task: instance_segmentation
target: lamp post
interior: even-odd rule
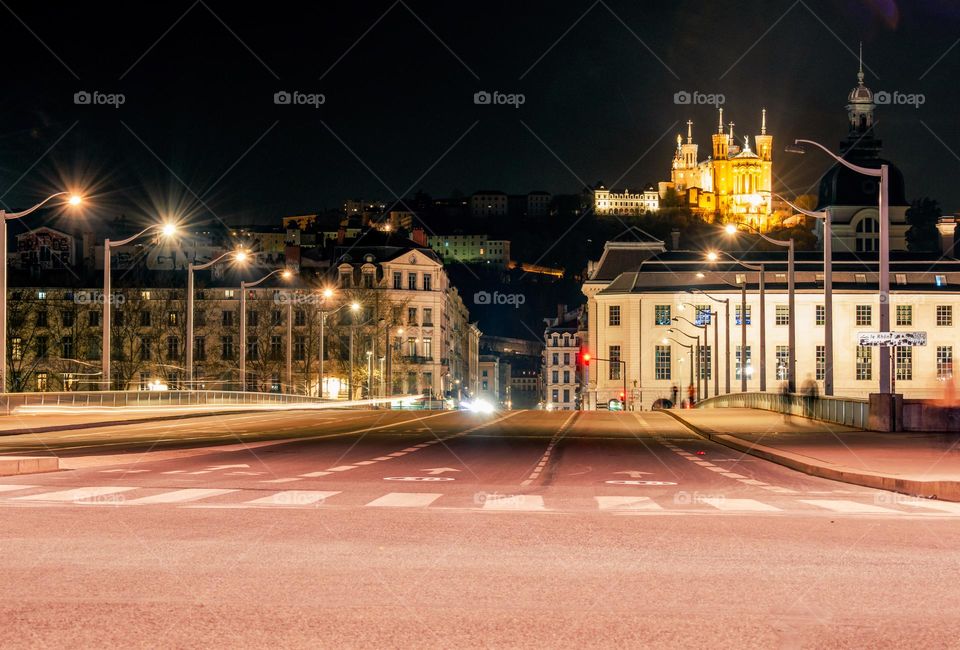
[[[215,265],[229,256],[233,256],[234,260],[242,263],[248,259],[248,255],[244,250],[227,251],[208,263],[200,264],[188,264],[186,319],[186,369],[188,386],[194,389],[194,272],[207,269]]]
[[[698,368],[702,368],[700,361],[701,356],[706,356],[700,352],[700,341],[699,336],[692,335],[675,328],[669,328],[667,332],[677,332],[682,334],[695,340],[697,348],[696,356]],[[701,381],[706,384],[705,373],[698,371],[696,384],[697,392],[697,402],[705,395],[705,390],[701,390]],[[684,317],[678,316],[671,319],[675,322],[682,320],[699,329],[704,328],[704,345],[706,344],[707,336],[705,325],[697,325]]]
[[[146,234],[157,230],[165,237],[170,238],[177,232],[177,227],[172,223],[159,223],[150,225],[135,235],[119,241],[113,241],[105,238],[103,251],[104,273],[102,331],[102,367],[103,379],[106,383],[106,390],[111,390],[112,386],[111,369],[111,305],[112,301],[111,272],[111,257],[110,248],[126,245]]]
[[[664,337],[662,342],[672,341],[683,347],[687,348],[690,356],[689,381],[689,385],[693,385],[693,377],[694,355],[694,344],[686,344],[670,337]]]
[[[693,326],[703,330],[703,337],[702,350],[698,356],[698,375],[702,376],[703,384],[703,390],[702,395],[704,399],[709,398],[709,374],[707,360],[707,350],[709,346],[708,340],[709,324],[709,320],[701,325],[681,316],[673,318],[674,321],[683,320]],[[694,307],[700,314],[704,312],[695,306]]]
[[[590,357],[591,360],[600,361],[605,361],[612,364],[615,363],[621,365],[621,375],[623,382],[623,398],[621,404],[622,411],[627,411],[627,387],[626,364],[625,360],[617,359],[602,358],[594,357]]]
[[[246,298],[247,290],[256,287],[274,275],[281,274],[283,278],[287,279],[293,276],[293,272],[288,269],[276,269],[257,280],[252,282],[241,281],[240,288],[240,319],[239,330],[240,328],[239,370],[242,392],[247,392],[246,362],[247,352],[246,329],[247,322],[246,303]],[[287,344],[289,348],[291,343],[288,338]]]
[[[758,235],[767,242],[788,248],[788,269],[787,273],[788,289],[788,311],[789,315],[788,326],[788,392],[796,393],[796,324],[795,301],[795,243],[792,237],[787,240],[780,240],[769,237],[753,227],[746,224],[727,224],[725,229],[728,234],[734,234],[738,231],[740,226]]]
[[[687,291],[691,293],[699,293],[711,300],[723,303],[725,307],[725,378],[725,393],[729,394],[731,390],[730,351],[730,298],[720,299],[715,297],[698,288],[695,288]],[[719,395],[719,374],[715,373],[715,394]],[[715,346],[718,346],[718,329],[715,325]],[[716,362],[713,366],[716,367]]]
[[[34,212],[55,198],[69,194],[68,192],[59,192],[53,194],[26,210],[14,213],[10,213],[0,208],[0,253],[3,257],[0,261],[0,393],[7,392],[7,240],[8,236],[7,227],[7,222],[22,218]],[[79,195],[71,195],[67,202],[70,206],[76,206],[83,202]]]
[[[796,211],[806,216],[823,220],[824,285],[824,394],[831,397],[834,393],[833,350],[833,308],[832,285],[832,240],[831,217],[828,209],[823,211],[812,211],[803,209],[781,196],[776,195]]]
[[[804,153],[803,144],[809,144],[820,149],[840,164],[858,173],[880,179],[879,198],[879,277],[878,282],[880,321],[880,330],[887,333],[890,329],[889,280],[889,166],[882,163],[879,169],[856,165],[835,154],[822,144],[810,140],[796,139],[794,147],[790,147],[786,150],[793,153]],[[880,346],[879,355],[879,393],[888,394],[892,393],[890,358],[890,346]]]

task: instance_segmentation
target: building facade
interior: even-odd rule
[[[451,235],[434,235],[428,237],[428,244],[441,258],[444,263],[484,264],[503,269],[507,268],[510,262],[510,240],[491,240],[484,234],[453,234]]]
[[[581,372],[583,368],[581,357],[582,343],[578,332],[581,313],[580,308],[569,312],[563,310],[557,318],[547,319],[544,337],[545,345],[543,362],[544,406],[545,410],[577,410],[581,408]]]

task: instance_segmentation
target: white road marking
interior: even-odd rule
[[[396,452],[388,455],[391,457],[400,457],[405,456],[407,452]]]
[[[705,468],[709,469],[708,470],[716,472],[721,472],[725,474],[726,475],[728,475],[727,472],[726,468],[713,466],[712,465]]]
[[[945,502],[936,500],[916,498],[918,499],[905,499],[901,501],[897,501],[898,504],[930,509],[955,514],[960,514],[960,503],[950,502]]]
[[[718,498],[709,497],[699,499],[699,501],[707,504],[724,511],[741,511],[764,512],[774,512],[781,511],[780,508],[751,499],[740,499]]]
[[[214,496],[218,496],[238,491],[231,489],[183,489],[130,500],[123,503],[127,505],[162,504],[190,502]]]
[[[339,466],[331,468],[328,468],[327,472],[340,472],[355,469],[355,465],[346,465],[342,466]]]
[[[187,472],[184,470],[174,470],[172,471],[166,471],[161,473],[165,475],[178,474],[182,474]]]
[[[332,472],[326,471],[318,471],[316,472],[308,473],[300,475],[301,477],[310,478],[325,476],[329,475]]]
[[[725,473],[724,475],[730,478],[739,479],[747,479],[748,477],[738,474],[730,472]]]
[[[302,480],[302,478],[296,477],[289,478],[282,478],[267,480],[263,480],[259,482],[276,484],[279,483],[287,483]]]
[[[135,487],[122,487],[113,486],[109,487],[86,487],[17,497],[13,497],[14,500],[35,501],[62,501],[66,502],[86,500],[136,489]]]
[[[554,448],[579,412],[574,410],[561,425],[549,443],[544,453],[531,473],[528,478],[521,482],[521,486],[528,486],[538,479],[548,462],[551,454]]]
[[[825,500],[819,499],[815,500],[799,499],[800,502],[840,513],[881,514],[898,514],[899,511],[892,509],[874,505],[845,500]]]
[[[594,496],[600,510],[662,510],[661,506],[648,497],[636,496]]]
[[[483,510],[512,511],[541,511],[545,510],[543,497],[538,495],[488,495],[484,501],[483,506]]]
[[[737,479],[742,483],[750,485],[761,486],[767,485],[765,482],[753,479]]]
[[[293,506],[312,505],[325,500],[340,493],[339,491],[308,491],[292,490],[275,493],[271,495],[246,502],[251,505],[278,506]]]
[[[25,485],[0,485],[0,492],[14,491],[19,490],[34,488],[39,486]]]
[[[387,461],[392,459],[392,457],[386,456],[380,456],[382,457],[377,457],[372,460],[381,461]]]
[[[112,469],[108,470],[100,470],[100,473],[121,473],[125,474],[142,473],[152,471],[147,469]]]
[[[430,505],[443,495],[439,493],[423,493],[395,492],[389,493],[366,504],[366,506],[383,507],[425,507]]]
[[[364,466],[374,464],[378,461],[374,460],[365,460],[367,461],[363,461],[355,462],[355,465],[360,466]]]

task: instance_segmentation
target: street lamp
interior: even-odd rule
[[[259,285],[274,275],[280,274],[284,279],[288,279],[292,277],[293,273],[290,269],[275,269],[258,280],[251,282],[241,281],[240,288],[240,304],[239,308],[240,314],[240,350],[239,371],[241,383],[241,392],[247,392],[246,363],[247,350],[246,331],[247,318],[246,309],[246,299],[247,289],[251,289]],[[291,341],[287,339],[288,356],[289,358]]]
[[[104,273],[102,331],[102,371],[107,390],[112,389],[111,364],[111,305],[112,301],[111,272],[111,248],[124,246],[145,235],[152,232],[157,232],[163,237],[169,239],[177,233],[177,227],[173,222],[151,224],[135,235],[119,241],[113,241],[105,238],[103,251]]]
[[[753,227],[746,224],[739,224],[744,228],[758,235],[767,242],[787,248],[788,252],[788,310],[789,314],[788,327],[788,392],[796,393],[796,326],[795,295],[795,243],[792,237],[787,240],[780,240],[769,237]],[[724,228],[728,234],[737,234],[739,225],[731,223]]]
[[[232,251],[228,251],[211,261],[203,264],[190,263],[188,267],[187,288],[186,361],[187,383],[189,387],[194,388],[194,283],[194,272],[210,268],[231,255],[235,261],[243,263],[250,257],[243,249]]]
[[[879,278],[878,284],[880,319],[880,330],[886,332],[890,330],[889,279],[889,165],[881,164],[879,169],[866,167],[854,164],[835,154],[828,148],[818,142],[796,138],[794,146],[786,148],[788,152],[805,154],[804,143],[817,147],[839,163],[855,172],[880,179],[879,198]],[[884,394],[892,393],[890,358],[890,346],[880,346],[879,357],[880,368],[879,375],[879,393]],[[825,225],[830,220],[825,219]]]
[[[325,344],[325,322],[328,315],[334,315],[342,309],[348,306],[354,313],[360,309],[360,304],[354,300],[352,303],[342,305],[333,311],[328,311],[320,310],[321,317],[320,322],[319,368],[318,397],[322,398],[323,394],[324,368]],[[322,291],[323,298],[327,300],[333,297],[334,293],[332,289],[327,288]],[[351,333],[351,347],[352,345],[352,331]]]
[[[725,376],[725,393],[729,394],[731,390],[730,351],[730,298],[719,299],[698,288],[688,289],[688,293],[698,293],[713,301],[723,303],[725,307],[725,365],[726,369]],[[719,374],[715,372],[715,394],[719,395]],[[718,328],[715,324],[715,334],[714,339],[715,347],[719,347],[718,338]],[[713,366],[716,367],[716,361]]]
[[[698,367],[700,367],[703,378],[703,398],[709,398],[709,379],[710,371],[707,357],[709,324],[713,314],[708,310],[703,310],[695,305],[688,303],[697,311],[697,319],[704,313],[708,316],[708,320],[702,324],[698,324],[689,320],[682,316],[674,317],[675,322],[678,318],[687,322],[695,327],[703,329],[703,334],[702,361],[698,359]],[[684,303],[680,303],[679,307],[681,311],[684,309]],[[715,335],[715,346],[716,344],[716,333]],[[717,327],[715,324],[715,332]]]
[[[0,251],[3,257],[0,261],[0,393],[6,392],[7,388],[7,255],[7,222],[17,220],[34,212],[55,198],[69,194],[69,192],[59,192],[53,194],[26,210],[14,213],[9,213],[4,209],[0,209]],[[67,201],[69,205],[74,206],[81,205],[83,198],[73,193]]]
[[[712,251],[707,254],[708,261],[716,262],[721,254],[744,268],[758,272],[759,308],[760,336],[760,392],[766,392],[766,385],[765,361],[766,355],[765,338],[765,268],[764,264],[755,265],[742,261],[723,251]],[[746,298],[747,279],[744,273],[744,281],[740,284],[741,292],[741,392],[747,392],[746,355],[747,345],[746,326],[747,322],[746,315],[747,311]]]
[[[699,359],[699,351],[700,339],[698,335],[692,335],[675,328],[668,328],[667,332],[670,333],[680,334],[693,340],[691,352],[693,354],[695,351],[695,356]],[[692,355],[691,360],[690,381],[690,386],[694,386],[693,374],[694,358]],[[696,382],[696,390],[698,401],[702,393],[700,389],[700,379],[698,375]]]
[[[775,195],[785,202],[794,210],[806,216],[823,220],[824,287],[824,394],[830,396],[834,395],[833,354],[833,319],[832,276],[832,244],[831,217],[828,209],[821,211],[812,211],[801,208],[780,195]]]
[[[666,345],[668,341],[672,341],[683,347],[688,349],[690,357],[689,380],[689,385],[693,386],[694,350],[694,344],[685,344],[671,337],[665,337],[661,340]],[[682,334],[684,332],[678,332]]]

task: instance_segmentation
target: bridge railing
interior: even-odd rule
[[[707,398],[695,405],[699,408],[718,408],[735,407],[761,409],[786,414],[808,417],[817,420],[863,429],[867,428],[869,409],[869,401],[864,399],[829,396],[810,398],[800,394],[787,394],[768,392],[748,392],[746,393],[734,393]]]

